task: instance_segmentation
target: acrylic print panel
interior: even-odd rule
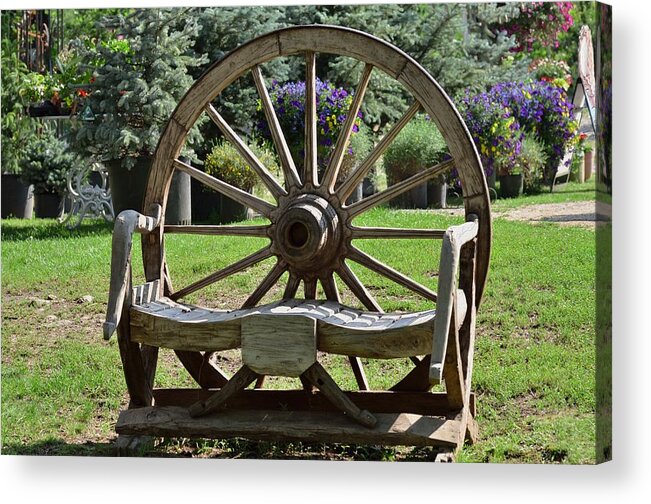
[[[3,11],[3,72],[18,89],[2,103],[14,103],[17,121],[3,129],[3,160],[42,175],[43,152],[25,147],[51,129],[47,141],[84,159],[96,159],[143,179],[135,198],[144,205],[119,216],[114,225],[87,219],[73,235],[55,221],[3,219],[2,441],[4,454],[382,461],[593,464],[611,459],[611,122],[612,56],[610,7],[593,2],[259,6],[18,11]],[[594,87],[596,114],[589,122],[585,100],[572,102],[578,80]],[[169,208],[184,197],[192,210],[190,221],[173,222]],[[27,117],[29,106],[58,111],[59,119]],[[594,62],[578,44],[591,38]],[[68,122],[70,135],[45,125]],[[186,196],[172,178],[186,177]]]

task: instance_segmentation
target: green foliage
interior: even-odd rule
[[[224,140],[219,142],[215,145],[206,159],[204,164],[204,168],[207,173],[225,182],[250,193],[256,184],[260,182],[260,179],[231,143]],[[265,147],[256,147],[252,149],[260,161],[272,173],[280,171],[273,154]]]
[[[516,166],[524,176],[525,190],[530,191],[535,191],[539,190],[547,160],[547,156],[543,145],[538,141],[534,135],[525,133],[520,152],[517,157]]]
[[[7,39],[2,39],[1,106],[1,139],[2,161],[2,173],[21,173],[23,159],[26,153],[25,146],[33,137],[36,133],[36,123],[25,113],[28,105],[29,84],[26,79],[29,73],[25,64],[19,60],[13,44]]]
[[[78,38],[83,38],[91,40],[100,41],[110,40],[113,34],[102,25],[101,21],[108,16],[122,15],[127,17],[134,9],[104,8],[106,9],[63,9],[63,21],[65,29],[65,37],[71,40]]]
[[[101,20],[102,26],[110,27],[118,34],[117,41],[99,41],[84,54],[86,64],[96,64],[94,75],[95,81],[88,102],[95,116],[95,120],[75,122],[73,146],[83,154],[98,156],[105,160],[121,159],[123,166],[130,168],[134,166],[138,157],[151,155],[155,150],[162,130],[174,109],[193,81],[188,70],[204,62],[192,50],[199,28],[196,18],[192,13],[192,9],[139,9],[128,16],[107,17]],[[189,132],[188,147],[199,141],[198,127]]]
[[[417,116],[403,129],[386,151],[384,155],[384,165],[387,177],[387,183],[391,185],[405,179],[423,169],[433,165],[442,160],[447,148],[446,143],[434,123],[425,116]]]
[[[61,194],[65,191],[67,173],[74,166],[75,158],[64,141],[57,138],[54,132],[47,130],[39,137],[34,139],[26,148],[25,160],[21,177],[25,183],[34,185],[34,192],[38,194],[54,193]]]
[[[510,51],[514,44],[513,40],[502,32],[488,31],[489,23],[511,8],[508,4],[500,7],[490,4],[437,3],[433,4],[408,4],[358,5],[336,6],[326,18],[327,23],[345,26],[368,32],[397,46],[418,61],[439,83],[452,98],[458,97],[468,86],[473,91],[482,91],[491,84],[504,80],[523,79],[527,73],[526,61],[516,61]],[[366,124],[383,126],[399,118],[409,104],[408,96],[404,88],[385,74],[378,72],[373,75],[362,109]],[[354,89],[363,66],[348,58],[340,57],[329,63],[328,78],[336,83]]]
[[[195,79],[212,64],[240,45],[256,37],[285,26],[285,7],[258,7],[218,7],[202,9],[198,14],[197,21],[200,26],[194,50],[198,55],[205,54],[207,57],[200,66],[189,70]],[[251,134],[251,116],[254,112],[259,97],[255,89],[252,77],[248,74],[235,81],[225,89],[216,100],[216,105],[224,118],[234,129],[244,134]],[[279,58],[263,65],[263,73],[268,80],[273,79],[284,81],[289,77],[289,64],[286,58]],[[211,120],[202,125],[201,130],[205,138],[215,137],[221,134]],[[199,152],[200,145],[197,153],[202,156],[208,153]]]

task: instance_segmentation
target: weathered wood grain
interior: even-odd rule
[[[354,127],[366,90],[370,81],[373,65],[366,64],[363,71],[345,120],[342,126],[334,148],[325,171],[322,184],[329,192],[333,191],[338,178],[340,167]]]
[[[104,339],[108,340],[115,331],[120,322],[126,297],[131,297],[131,260],[132,238],[133,233],[150,233],[159,225],[162,210],[160,205],[154,205],[150,208],[151,216],[143,215],[133,210],[126,210],[120,213],[115,219],[112,240],[111,272],[109,294],[106,316],[103,326]]]
[[[275,315],[265,314],[258,314],[242,318],[241,326],[242,362],[258,374],[294,377],[298,377],[316,362],[317,349],[316,342],[316,321],[312,318],[296,316],[279,317]]]
[[[353,226],[351,230],[353,239],[437,239],[441,239],[444,237],[446,230],[438,229],[385,228],[381,227],[355,227]]]
[[[431,349],[435,317],[434,311],[416,313],[392,314],[365,312],[349,308],[334,302],[314,301],[285,301],[257,307],[229,312],[199,308],[188,309],[176,303],[159,301],[145,306],[134,306],[131,310],[131,337],[134,341],[150,345],[189,351],[222,350],[241,347],[241,323],[248,317],[263,314],[275,320],[274,324],[280,327],[287,323],[285,319],[304,318],[316,319],[317,345],[319,350],[342,355],[385,359],[427,354]]]
[[[195,234],[202,235],[233,236],[268,237],[269,225],[179,225],[164,225],[164,233]]]
[[[317,126],[316,81],[316,56],[315,52],[311,50],[307,50],[305,54],[305,63],[306,67],[305,82],[305,126],[303,183],[312,187],[318,185],[317,162]]]
[[[477,236],[478,228],[478,221],[472,214],[467,222],[458,226],[453,226],[448,229],[443,240],[439,268],[438,300],[437,304],[438,316],[435,323],[430,374],[430,378],[434,384],[439,383],[442,377],[442,366],[445,361],[445,354],[447,346],[447,339],[451,326],[458,329],[458,322],[452,319],[453,309],[458,308],[453,306],[458,298],[456,286],[462,246]]]
[[[272,137],[272,139],[279,157],[284,176],[285,182],[287,188],[297,187],[301,185],[300,179],[292,156],[283,133],[261,72],[260,66],[257,65],[251,69],[254,80],[263,108],[264,112]]]
[[[287,191],[279,184],[273,176],[250,149],[211,104],[208,104],[205,109],[207,113],[223,134],[235,148],[246,162],[262,181],[265,186],[276,199],[281,197],[287,195]]]
[[[366,410],[361,409],[346,395],[342,391],[323,367],[317,361],[309,368],[302,375],[321,391],[326,398],[336,407],[340,409],[349,417],[358,423],[369,428],[373,428],[377,422],[376,417]]]
[[[375,414],[377,422],[373,430],[352,422],[339,412],[320,412],[223,410],[217,414],[196,418],[191,418],[186,408],[169,406],[165,407],[148,407],[122,411],[116,425],[116,433],[133,435],[146,434],[165,437],[218,438],[244,437],[249,439],[278,441],[337,442],[344,440],[348,443],[420,446],[459,446],[460,424],[456,420],[412,414],[380,413]]]
[[[259,375],[245,365],[243,365],[227,383],[219,390],[215,392],[208,398],[204,400],[200,400],[193,404],[188,409],[188,413],[193,417],[205,416],[222,408],[229,399],[246,388],[246,387],[259,378]]]

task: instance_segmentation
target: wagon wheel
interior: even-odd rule
[[[346,28],[323,26],[305,26],[288,28],[259,37],[233,51],[211,67],[191,88],[177,106],[159,142],[148,181],[144,209],[158,203],[165,210],[171,180],[175,170],[187,173],[208,187],[254,210],[269,220],[269,225],[247,226],[160,226],[156,234],[142,238],[146,280],[165,279],[165,295],[177,300],[273,256],[277,262],[246,300],[243,307],[254,307],[287,271],[289,275],[282,298],[295,297],[302,282],[306,299],[315,299],[318,281],[329,300],[340,301],[340,292],[335,280],[335,273],[369,311],[382,312],[381,304],[352,271],[347,261],[353,261],[431,301],[437,300],[433,291],[357,248],[353,239],[392,239],[441,238],[444,231],[429,229],[366,228],[353,225],[353,218],[455,167],[462,183],[465,215],[475,214],[479,221],[479,234],[477,239],[476,290],[475,304],[479,304],[488,269],[491,228],[488,189],[473,142],[458,113],[443,90],[417,62],[395,47],[367,34]],[[401,130],[421,109],[433,119],[447,144],[451,159],[426,169],[380,192],[349,205],[344,203]],[[270,239],[270,244],[250,255],[193,283],[174,291],[165,259],[163,235],[168,232],[261,237]],[[320,180],[317,171],[317,120],[315,92],[316,53],[326,53],[354,58],[364,66],[351,106],[330,160]],[[384,72],[402,84],[413,96],[413,104],[358,167],[347,178],[339,177],[342,160],[371,76],[375,72]],[[253,169],[276,201],[272,204],[209,175],[180,160],[179,156],[189,130],[202,114],[207,114]],[[252,74],[282,167],[284,184],[280,184],[211,104],[227,86],[248,73]],[[260,65],[277,57],[304,55],[306,69],[305,154],[302,166],[296,166],[273,108]],[[176,352],[182,363],[202,387],[221,386],[224,379],[209,364],[209,352]],[[364,389],[363,372],[355,358],[350,357],[358,382]]]

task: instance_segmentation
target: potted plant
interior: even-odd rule
[[[43,218],[50,218],[57,217],[60,212],[67,181],[67,174],[72,169],[75,162],[75,156],[69,150],[65,141],[58,138],[52,130],[46,130],[41,136],[33,140],[26,148],[26,155],[21,176],[25,182],[33,185],[35,198],[34,204],[36,217]]]
[[[317,120],[317,155],[318,175],[322,176],[336,143],[353,99],[352,94],[342,87],[337,87],[329,81],[322,81],[316,78]],[[269,93],[292,156],[297,167],[303,166],[304,159],[305,97],[305,81],[292,81],[282,84],[274,81],[269,89]],[[357,138],[362,124],[362,113],[358,112],[347,151],[344,157],[337,179],[340,184],[356,164],[364,155],[361,151],[370,152],[369,139]],[[262,110],[262,104],[258,99],[256,128],[255,133],[267,141],[271,141],[272,137]],[[361,197],[361,188],[352,198]]]
[[[206,158],[204,164],[205,172],[231,185],[250,193],[259,186],[260,180],[257,175],[235,148],[227,140],[221,140],[213,148]],[[247,208],[222,194],[219,200],[219,213],[209,216],[209,220],[222,224],[237,221],[246,220],[249,216]],[[268,170],[277,175],[279,171],[278,163],[268,147],[253,145],[252,150]],[[259,194],[264,198],[269,198],[269,195]],[[207,187],[203,191],[214,192]],[[262,188],[258,189],[262,192]]]
[[[523,192],[531,194],[541,192],[544,176],[544,172],[547,161],[547,156],[543,146],[534,134],[526,133],[523,139],[520,152],[518,156],[518,165],[521,167],[523,175]]]
[[[199,28],[192,9],[137,9],[128,15],[107,16],[101,20],[102,26],[113,31],[114,37],[107,41],[101,41],[86,50],[84,54],[85,64],[94,65],[94,82],[86,101],[84,118],[73,122],[74,147],[86,155],[96,156],[107,165],[114,208],[117,213],[127,208],[141,209],[149,168],[161,133],[177,103],[192,83],[188,69],[204,63],[204,59],[197,57],[191,50]],[[190,199],[190,185],[187,174],[177,173],[173,179],[170,196],[184,188],[184,198]],[[171,215],[169,206],[165,217],[167,223],[181,223],[190,221],[190,204],[176,205],[184,210],[184,215]],[[201,139],[196,125],[191,132],[183,155],[193,158],[192,146]]]
[[[33,189],[30,184],[26,184],[20,177],[26,152],[25,146],[36,135],[36,125],[26,113],[28,88],[26,86],[25,77],[29,73],[25,64],[19,60],[11,41],[7,38],[2,40],[1,105],[1,139],[2,161],[1,202],[2,206],[1,215],[3,219],[10,216],[31,219],[33,210]]]
[[[429,118],[423,115],[419,115],[412,120],[400,133],[385,152],[383,161],[387,179],[387,185],[392,185],[408,178],[421,170],[434,165],[443,160],[446,153],[446,144],[436,126]],[[392,205],[404,208],[428,208],[428,191],[427,182],[392,200]],[[446,205],[439,200],[436,204],[441,207]],[[445,194],[440,191],[432,190],[433,194]],[[445,178],[441,178],[435,182],[444,183]]]

